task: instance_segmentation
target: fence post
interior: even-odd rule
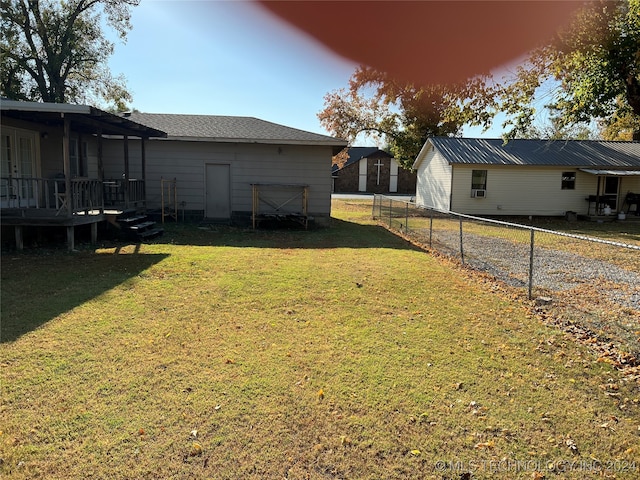
[[[463,239],[463,224],[462,217],[460,217],[459,221],[460,241],[460,252],[462,264],[464,265],[464,258]]]
[[[528,297],[531,301],[532,297],[533,280],[534,260],[534,234],[535,232],[533,228],[531,228],[530,233],[530,253],[529,280],[529,284]]]
[[[372,218],[375,219],[376,219],[376,204],[377,194],[374,194],[373,200],[372,211]]]
[[[429,209],[430,215],[430,219],[429,238],[429,248],[432,248],[432,242],[433,222],[433,209]]]
[[[392,217],[393,199],[391,198],[389,198],[389,228],[392,228]]]
[[[409,208],[409,204],[408,201],[405,205],[405,234],[408,234],[408,224]]]

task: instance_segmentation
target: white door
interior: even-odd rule
[[[10,128],[4,128],[1,135],[0,194],[2,207],[23,207],[35,205],[35,180],[31,180],[36,176],[36,154],[35,133],[33,132],[15,130]]]
[[[231,214],[230,203],[230,165],[226,164],[206,164],[206,206],[205,217],[212,219],[230,219]]]

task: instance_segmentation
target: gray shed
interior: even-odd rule
[[[331,211],[331,158],[348,144],[344,140],[301,130],[250,117],[174,114],[152,114],[135,112],[124,114],[127,119],[166,132],[168,136],[160,141],[148,140],[142,149],[132,140],[129,178],[145,178],[147,209],[161,209],[163,201],[162,180],[175,180],[178,213],[190,217],[245,224],[256,218],[288,216],[300,216],[320,224],[327,224]],[[117,158],[121,156],[122,140],[115,139],[105,143],[104,152],[105,179],[122,179],[121,163],[109,161],[110,157]],[[141,150],[145,151],[146,163],[139,158]]]

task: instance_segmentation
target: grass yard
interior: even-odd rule
[[[333,228],[311,231],[250,231],[227,228],[199,229],[192,225],[169,225],[166,234],[150,245],[107,245],[70,254],[61,250],[2,255],[2,275],[0,367],[2,402],[0,413],[0,477],[15,479],[339,479],[539,479],[638,478],[640,470],[640,386],[637,379],[628,380],[585,346],[537,319],[528,308],[442,258],[434,258],[371,222],[371,204],[345,201],[334,203]]]

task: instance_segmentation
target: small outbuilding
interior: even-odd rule
[[[511,215],[562,216],[572,212],[592,217],[607,216],[620,212],[640,215],[640,142],[518,139],[506,142],[501,139],[483,139],[432,137],[427,140],[416,159],[414,168],[417,172],[416,204],[439,209],[477,215]]]
[[[354,193],[403,194],[415,195],[416,185],[416,173],[401,167],[392,155],[375,147],[352,147],[347,150],[348,160],[341,166],[333,164],[332,169],[333,193]]]
[[[329,174],[330,159],[347,145],[345,140],[292,128],[251,117],[174,114],[156,114],[135,112],[122,115],[126,119],[168,133],[166,138],[145,142],[145,172],[132,170],[128,176],[145,175],[146,203],[148,209],[161,209],[166,198],[163,186],[166,181],[174,182],[178,214],[196,219],[254,225],[262,219],[291,217],[299,219],[306,225],[310,220],[319,225],[328,224],[331,211],[331,180]],[[105,142],[105,179],[123,176],[119,163],[107,160],[122,150],[121,139]],[[141,150],[132,139],[131,165],[142,165],[135,160]]]

